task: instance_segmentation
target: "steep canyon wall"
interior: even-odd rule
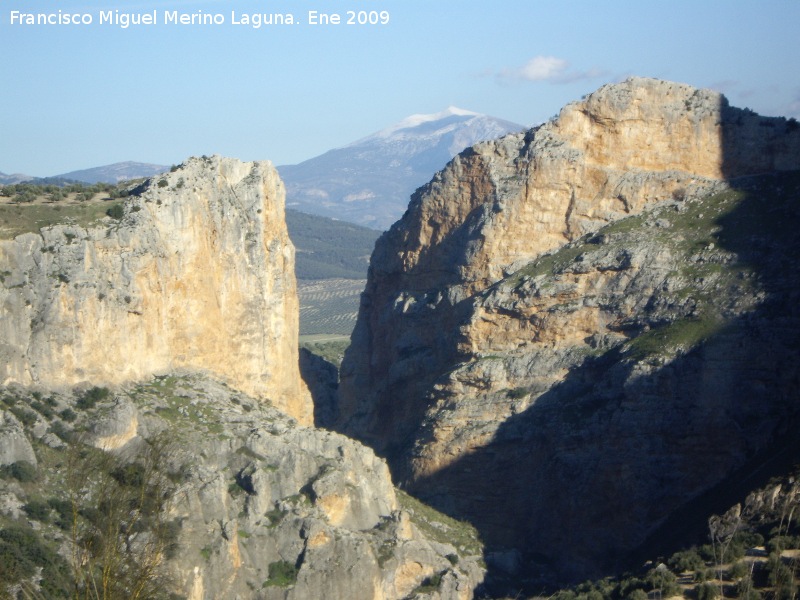
[[[791,299],[796,297],[796,281],[779,267],[797,247],[793,182],[763,182],[738,193],[729,182],[741,177],[800,169],[800,133],[796,123],[730,107],[721,94],[665,81],[636,78],[604,87],[563,109],[557,118],[529,132],[478,145],[460,155],[413,197],[407,212],[377,243],[351,346],[341,367],[339,429],[372,445],[389,459],[395,477],[450,512],[478,523],[491,545],[554,560],[563,575],[583,577],[617,560],[636,545],[664,516],[767,445],[795,404],[793,352],[782,353],[798,330]],[[662,344],[664,353],[638,352],[636,343],[648,348]],[[772,349],[768,332],[782,331]]]

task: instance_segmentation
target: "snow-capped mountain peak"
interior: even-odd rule
[[[526,129],[520,125],[457,107],[451,106],[437,113],[412,115],[388,127],[350,144],[330,151],[299,164],[278,167],[287,189],[287,205],[309,213],[329,216],[383,230],[403,214],[413,190],[426,182],[454,156],[475,143]]]
[[[468,118],[484,116],[478,113],[459,108],[454,106],[451,106],[446,109],[437,113],[427,114],[414,114],[370,136],[364,140],[374,138],[385,139],[402,130],[417,128],[421,125],[438,121],[442,121],[452,117],[464,117],[466,121]]]

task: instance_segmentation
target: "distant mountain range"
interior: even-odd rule
[[[67,181],[87,183],[91,184],[98,183],[117,183],[121,181],[153,176],[168,171],[169,166],[127,161],[112,164],[45,177],[37,177],[19,173],[10,175],[0,172],[0,184],[7,185],[26,182],[41,182],[45,180],[49,182],[62,182]]]
[[[411,194],[419,187],[426,183],[458,153],[478,142],[497,138],[509,133],[525,130],[525,126],[450,106],[440,113],[413,115],[393,125],[344,147],[332,150],[298,164],[278,167],[287,189],[286,206],[299,211],[332,218],[380,230],[386,229],[405,212]],[[153,176],[168,170],[169,166],[128,161],[46,177],[47,182],[65,180],[89,183],[115,183],[124,180]],[[0,184],[11,184],[27,181],[42,182],[44,178],[20,174],[7,175],[0,172]]]
[[[169,170],[170,166],[128,161],[104,166],[69,172],[56,176],[58,177],[88,183],[117,183],[121,181],[146,177],[151,177]]]
[[[0,172],[0,185],[11,185],[31,180],[36,178],[26,175],[17,173],[15,174],[7,174]]]
[[[426,115],[413,115],[396,124],[342,148],[335,149],[296,165],[277,167],[287,189],[287,206],[303,212],[336,218],[376,229],[386,229],[403,214],[415,189],[429,181],[434,173],[443,168],[452,157],[477,142],[497,138],[508,133],[525,130],[525,126],[457,108],[451,107],[439,113]]]

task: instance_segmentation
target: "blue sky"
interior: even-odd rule
[[[0,118],[0,171],[43,176],[128,160],[174,165],[188,156],[217,153],[247,160],[268,159],[278,164],[296,163],[368,135],[414,113],[434,113],[452,105],[529,125],[546,120],[566,104],[606,83],[634,75],[658,77],[723,91],[734,106],[747,106],[763,114],[800,117],[800,0],[718,1],[625,1],[313,0],[0,0],[0,79],[3,85]],[[389,11],[388,25],[312,26],[307,23],[308,10],[346,15],[347,11]],[[11,25],[11,12],[46,13],[57,12],[91,14],[93,25]],[[157,11],[160,24],[125,28],[98,24],[101,9],[137,13]],[[231,23],[231,13],[291,13],[301,24],[256,28]],[[225,25],[163,25],[163,11],[224,15]]]

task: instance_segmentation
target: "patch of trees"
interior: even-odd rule
[[[173,587],[163,568],[163,563],[175,554],[181,522],[169,517],[169,507],[177,486],[175,475],[168,469],[174,443],[165,435],[146,441],[135,455],[122,456],[99,450],[79,440],[72,440],[61,465],[65,478],[62,495],[45,498],[32,494],[21,508],[27,519],[0,521],[0,600],[7,598],[69,598],[88,600],[139,599],[170,600],[176,597],[167,591]],[[15,463],[0,476],[26,483],[36,478],[34,465]],[[69,552],[59,553],[57,539]],[[59,537],[47,532],[52,528],[62,532]]]
[[[129,184],[114,184],[106,183],[86,184],[78,182],[46,183],[38,181],[7,185],[0,187],[0,196],[10,198],[12,202],[21,203],[30,203],[43,195],[48,202],[59,202],[73,195],[77,201],[88,201],[100,194],[110,198],[122,198],[127,196]]]
[[[800,575],[800,520],[797,513],[800,506],[800,484],[793,478],[764,492],[751,494],[744,506],[737,505],[724,514],[712,516],[708,521],[708,543],[682,550],[665,559],[659,559],[640,572],[586,582],[575,587],[558,591],[549,597],[553,600],[664,600],[671,597],[681,597],[696,600],[797,600]]]

